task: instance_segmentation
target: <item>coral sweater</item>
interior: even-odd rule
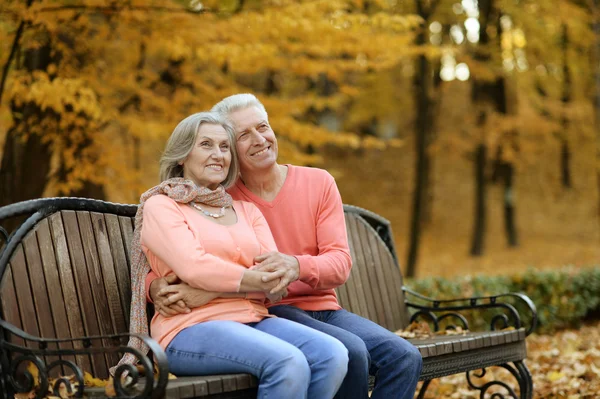
[[[298,259],[300,268],[299,279],[288,286],[288,296],[275,305],[293,305],[305,310],[313,311],[341,309],[333,289],[345,283],[349,275],[351,267],[351,259],[347,237],[342,200],[334,179],[327,171],[320,169],[287,165],[288,173],[283,186],[274,200],[269,202],[252,193],[239,179],[228,191],[234,199],[254,203],[262,213],[267,221],[280,252],[294,256]],[[146,280],[146,292],[156,275],[150,272]]]
[[[253,259],[263,253],[277,250],[276,246],[266,221],[257,208],[251,203],[234,201],[233,206],[237,216],[237,221],[234,225],[226,226],[211,221],[189,206],[184,204],[178,203],[164,195],[156,195],[147,200],[144,206],[141,239],[142,249],[147,258],[153,272],[162,277],[174,273],[181,279],[193,287],[216,292],[238,292],[244,271],[253,265]],[[265,304],[265,294],[254,293],[246,298],[217,298],[203,306],[192,309],[191,313],[178,315],[166,318],[156,313],[151,322],[151,334],[163,348],[167,347],[171,340],[183,329],[200,322],[212,320],[231,320],[244,323],[257,322],[269,316]]]
[[[334,289],[346,282],[351,268],[351,259],[346,231],[342,200],[334,179],[327,171],[320,169],[287,165],[288,173],[283,186],[274,200],[269,202],[252,193],[240,180],[228,190],[234,199],[253,203],[257,206],[267,221],[280,252],[294,256],[298,259],[300,268],[299,279],[288,286],[288,296],[275,305],[287,304],[311,311],[340,309]]]

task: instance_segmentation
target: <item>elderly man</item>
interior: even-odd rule
[[[339,306],[334,289],[345,282],[348,277],[351,265],[341,198],[333,177],[325,170],[277,164],[278,149],[276,136],[270,126],[265,108],[255,96],[250,94],[239,94],[225,98],[211,109],[224,114],[234,126],[236,134],[236,145],[241,172],[240,178],[234,186],[228,190],[234,199],[252,202],[262,211],[271,229],[279,251],[261,255],[255,259],[257,269],[271,273],[267,280],[279,279],[279,283],[271,292],[271,302],[279,301],[268,308],[271,314],[300,323],[331,335],[343,343],[349,351],[348,371],[336,398],[368,398],[368,378],[369,372],[377,378],[371,398],[413,398],[422,364],[420,353],[408,342],[373,322],[345,310]],[[167,286],[170,281],[157,279],[151,273],[146,281],[158,311],[166,315],[187,311],[219,296],[231,296],[232,294],[208,293],[178,284]],[[240,293],[232,295],[250,295]]]

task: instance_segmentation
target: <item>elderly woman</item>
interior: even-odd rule
[[[259,378],[258,398],[333,398],[346,374],[348,360],[347,351],[339,341],[325,334],[288,320],[270,316],[265,306],[266,295],[279,283],[278,279],[264,283],[270,273],[252,270],[254,257],[277,250],[266,220],[256,206],[250,203],[232,200],[225,190],[236,181],[239,171],[235,148],[233,129],[216,113],[197,113],[181,121],[170,136],[160,163],[160,175],[162,183],[143,194],[136,222],[136,230],[139,234],[137,253],[143,252],[141,262],[150,266],[132,270],[134,295],[132,316],[142,314],[144,283],[145,274],[138,271],[150,269],[160,277],[176,275],[190,286],[208,291],[233,293],[221,298],[214,297],[207,303],[188,312],[169,317],[157,313],[151,321],[151,334],[165,350],[171,371],[177,375],[194,375],[228,373],[251,373]],[[139,318],[131,324],[143,329]]]

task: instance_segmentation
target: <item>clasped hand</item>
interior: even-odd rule
[[[212,292],[192,287],[182,282],[173,274],[164,278],[157,278],[150,286],[150,296],[154,303],[156,311],[166,317],[184,313],[189,313],[191,309],[205,304],[218,297],[229,297],[239,295],[234,293],[233,294]],[[260,281],[252,291],[257,290],[265,292],[267,299],[272,303],[278,302],[287,295],[287,286],[292,282],[298,279],[299,273],[299,264],[295,257],[275,252],[271,252],[254,258],[255,264],[251,269],[260,277]]]
[[[252,269],[256,271],[267,272],[270,274],[262,277],[262,281],[266,283],[280,279],[278,284],[268,292],[271,294],[275,294],[282,293],[285,289],[286,291],[289,284],[299,279],[299,262],[295,257],[277,252],[271,252],[258,256],[254,259],[255,265]]]

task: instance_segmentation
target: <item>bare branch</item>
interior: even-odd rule
[[[15,35],[9,56],[3,68],[2,77],[0,81],[0,106],[2,103],[2,97],[4,90],[9,70],[18,48],[21,37],[25,28],[25,21],[21,21]],[[27,0],[26,8],[29,8],[33,2],[33,0]]]
[[[201,14],[215,11],[204,8],[199,10],[195,10],[184,8],[180,8],[160,6],[124,6],[120,7],[115,5],[109,6],[97,6],[75,5],[63,5],[65,6],[49,7],[43,7],[37,10],[40,12],[53,12],[67,10],[75,10],[94,11],[111,12],[116,13],[128,10],[157,11],[164,11],[177,13],[178,12],[194,14]]]

